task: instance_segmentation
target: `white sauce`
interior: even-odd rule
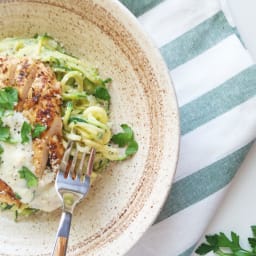
[[[31,139],[28,143],[22,144],[21,141],[21,136],[20,134],[22,125],[24,121],[29,122],[20,112],[15,112],[11,114],[2,118],[4,124],[10,127],[11,135],[12,138],[18,141],[17,143],[13,144],[1,142],[4,151],[1,156],[3,162],[1,163],[0,168],[0,178],[8,184],[12,188],[14,192],[21,196],[21,201],[24,203],[29,204],[30,207],[39,209],[45,211],[49,212],[59,208],[61,204],[57,194],[55,190],[54,183],[54,173],[48,170],[45,170],[43,177],[39,180],[37,188],[28,188],[24,179],[21,179],[18,171],[24,166],[34,173],[35,169],[32,162],[33,151],[32,150],[32,143]]]

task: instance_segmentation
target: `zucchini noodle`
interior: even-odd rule
[[[68,140],[72,140],[76,142],[77,149],[82,152],[89,152],[92,147],[96,149],[96,158],[93,171],[102,170],[109,161],[122,160],[126,158],[121,150],[111,142],[112,135],[109,117],[109,111],[110,97],[107,90],[107,86],[111,79],[104,80],[100,77],[97,69],[92,67],[87,63],[67,54],[62,46],[51,37],[47,35],[41,36],[38,35],[33,38],[8,38],[0,41],[0,55],[9,55],[21,58],[25,56],[42,61],[51,67],[62,87],[62,101],[63,137],[63,145],[66,146]]]

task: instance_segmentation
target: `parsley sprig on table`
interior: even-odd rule
[[[231,233],[231,237],[229,238],[225,234],[221,232],[219,234],[209,235],[205,236],[207,243],[203,243],[197,248],[195,252],[199,255],[205,255],[210,252],[214,252],[216,255],[223,256],[256,256],[256,226],[251,226],[251,228],[253,236],[248,238],[248,241],[251,248],[249,249],[245,249],[241,247],[239,235],[232,231]]]

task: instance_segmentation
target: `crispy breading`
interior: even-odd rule
[[[19,100],[15,110],[22,112],[23,114],[29,121],[32,126],[38,124],[46,126],[46,130],[42,133],[40,137],[33,139],[33,163],[35,167],[35,174],[40,178],[43,174],[48,162],[54,172],[62,157],[64,150],[62,143],[62,131],[61,108],[61,87],[50,67],[39,61],[25,57],[21,59],[10,57],[0,57],[0,88],[11,86],[18,90]]]
[[[0,178],[0,201],[1,203],[5,203],[9,205],[17,205],[19,207],[21,204],[20,200],[16,198],[15,194],[11,188],[2,180]]]

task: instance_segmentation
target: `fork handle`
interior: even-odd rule
[[[64,211],[62,214],[58,230],[55,243],[54,249],[52,255],[53,256],[65,256],[66,254],[67,247],[69,234],[70,230],[70,226],[72,218],[72,214]]]

